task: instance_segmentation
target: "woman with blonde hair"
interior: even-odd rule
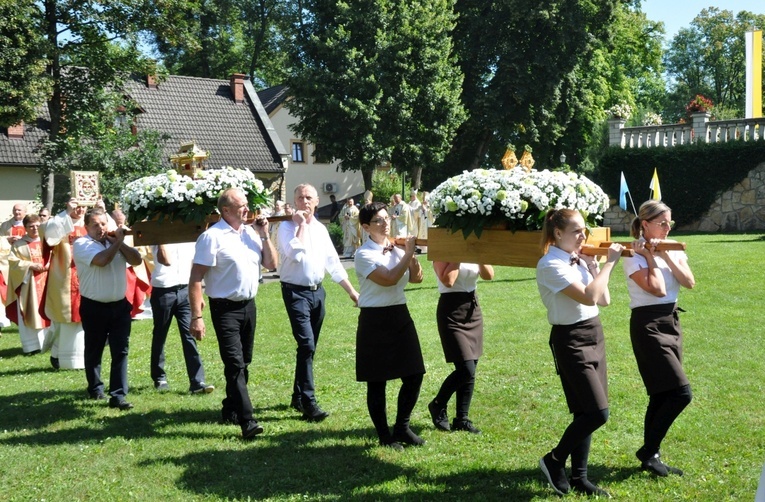
[[[644,444],[636,453],[642,469],[661,477],[671,474],[682,475],[682,470],[663,464],[659,450],[662,441],[676,418],[691,401],[692,396],[689,382],[682,367],[682,331],[679,320],[677,301],[680,288],[692,289],[696,283],[684,251],[658,251],[656,246],[662,241],[666,240],[673,225],[671,209],[659,200],[649,200],[641,205],[637,217],[632,221],[631,234],[636,240],[632,245],[635,256],[624,260],[623,265],[626,276],[631,308],[630,327],[630,336],[639,371],[649,396],[649,401],[644,420]]]
[[[586,238],[585,224],[580,212],[569,209],[548,211],[543,226],[543,243],[544,255],[537,264],[537,284],[551,326],[550,345],[569,409],[574,418],[555,447],[540,460],[540,468],[555,492],[561,496],[571,490],[589,495],[610,496],[587,479],[587,468],[592,433],[606,423],[609,413],[604,333],[599,317],[598,306],[607,306],[610,302],[608,283],[611,273],[621,254],[623,247],[613,243],[608,250],[607,260],[601,268],[592,257],[579,255]],[[567,479],[564,465],[571,456],[572,478]]]

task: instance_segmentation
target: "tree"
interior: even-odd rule
[[[296,7],[294,2],[283,0],[204,0],[197,2],[181,0],[161,0],[153,11],[148,23],[148,38],[170,71],[175,74],[213,78],[226,78],[233,73],[247,73],[256,85],[264,87],[283,83],[286,76],[287,45],[291,43],[291,33]]]
[[[596,41],[607,38],[617,0],[551,0],[543,4],[529,0],[509,0],[490,2],[483,0],[458,0],[456,4],[458,20],[454,35],[456,49],[464,79],[462,96],[469,118],[460,128],[440,177],[485,164],[496,166],[506,144],[553,145],[563,132],[562,126],[572,115],[569,110],[561,120],[557,115],[557,108],[563,102],[565,78],[591,55]],[[555,156],[544,148],[534,148],[545,158],[551,159]],[[435,184],[438,178],[429,182]]]
[[[34,15],[37,11],[32,0],[0,0],[0,95],[4,96],[0,104],[0,125],[7,127],[23,122],[36,122],[38,108],[50,91],[50,82],[45,72],[46,61],[44,56],[43,47],[44,40],[34,23]]]
[[[746,31],[765,26],[765,16],[743,11],[734,16],[733,12],[710,7],[702,10],[691,23],[689,28],[681,29],[671,42],[665,54],[665,64],[669,75],[674,80],[667,104],[667,112],[678,118],[685,116],[684,107],[696,94],[701,94],[711,99],[719,111],[727,110],[727,114],[735,116],[743,116],[745,92],[745,54],[744,35]]]
[[[46,0],[30,3],[25,0],[17,11],[24,16],[22,22],[11,20],[9,26],[19,27],[8,54],[27,57],[14,60],[10,66],[0,69],[1,82],[14,82],[14,77],[26,73],[31,76],[39,75],[41,64],[45,66],[48,79],[40,79],[44,86],[50,83],[50,90],[46,95],[39,87],[21,84],[17,89],[21,91],[13,106],[18,117],[37,114],[45,99],[50,118],[47,128],[49,142],[60,150],[56,154],[62,158],[68,150],[81,144],[93,130],[104,127],[105,100],[108,94],[102,91],[109,87],[117,90],[120,86],[120,78],[132,70],[146,71],[149,64],[137,49],[137,36],[145,10],[139,0]],[[41,169],[44,205],[52,207],[55,172],[48,170],[44,162]],[[30,49],[33,43],[37,45],[36,50]],[[3,9],[9,8],[4,2]],[[119,39],[121,44],[113,43]]]
[[[547,150],[547,162],[554,166],[560,151],[566,153],[570,163],[581,171],[589,171],[593,169],[607,144],[606,112],[612,105],[626,103],[636,110],[634,121],[639,125],[647,112],[660,112],[665,87],[662,75],[662,36],[664,32],[662,23],[651,21],[639,10],[639,5],[620,4],[614,12],[614,20],[610,27],[610,37],[606,40],[592,42],[595,47],[591,55],[580,63],[564,78],[561,89],[561,101],[555,113],[559,123],[555,125],[563,128],[560,139],[539,149],[543,159]],[[551,136],[546,132],[543,137]]]
[[[454,19],[450,0],[430,0],[419,2],[401,2],[393,0],[364,0],[351,3],[343,1],[307,0],[303,5],[299,34],[291,57],[292,63],[288,83],[292,97],[286,104],[300,122],[293,127],[296,133],[317,145],[317,155],[326,160],[338,159],[342,170],[361,170],[367,188],[371,188],[373,169],[391,160],[402,166],[399,170],[414,170],[438,162],[447,150],[455,129],[464,116],[458,99],[460,76],[450,53],[450,33]]]

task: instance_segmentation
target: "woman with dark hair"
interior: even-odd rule
[[[455,369],[443,382],[436,397],[429,403],[428,408],[435,427],[445,431],[465,431],[476,434],[481,432],[469,418],[469,410],[474,390],[476,366],[483,351],[483,317],[476,293],[477,277],[487,280],[493,279],[494,271],[492,265],[434,261],[433,266],[436,273],[440,295],[436,313],[439,334],[446,361],[454,364]],[[450,426],[447,414],[447,404],[453,394],[456,394],[456,416]]]
[[[676,418],[691,401],[692,396],[689,382],[682,367],[682,331],[679,320],[677,302],[680,287],[692,289],[696,283],[684,251],[658,251],[655,245],[666,239],[674,223],[671,219],[671,209],[660,201],[650,200],[641,205],[637,217],[632,221],[631,234],[636,240],[632,246],[636,256],[624,260],[623,265],[626,276],[631,308],[630,336],[639,371],[649,396],[649,401],[644,420],[644,444],[636,453],[643,470],[662,477],[672,474],[683,475],[681,470],[662,463],[659,450],[661,443]]]
[[[385,203],[375,202],[360,208],[359,221],[363,229],[369,234],[369,238],[355,253],[355,268],[359,282],[359,301],[360,312],[356,338],[356,379],[367,383],[367,406],[381,445],[400,450],[406,445],[420,446],[425,442],[409,428],[410,417],[418,398],[425,369],[418,337],[414,324],[407,307],[404,289],[408,282],[417,283],[422,282],[422,269],[415,255],[415,237],[406,237],[405,249],[394,247],[387,238],[391,220]],[[386,404],[386,382],[393,379],[401,379],[402,383],[398,396],[398,407],[392,434],[387,421]]]
[[[549,211],[544,219],[542,244],[544,255],[538,263],[536,273],[539,292],[548,314],[548,320],[551,325],[550,345],[569,409],[574,418],[555,447],[540,460],[540,468],[556,493],[562,495],[571,490],[590,495],[610,496],[587,479],[587,467],[592,433],[606,423],[609,413],[607,393],[607,373],[603,330],[598,314],[598,305],[607,306],[610,302],[608,283],[611,273],[621,254],[623,246],[612,243],[602,270],[593,258],[579,254],[586,239],[586,230],[583,218],[578,211],[567,209]],[[571,455],[572,476],[570,480],[566,477],[565,463]]]

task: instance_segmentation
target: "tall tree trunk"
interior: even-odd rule
[[[362,168],[361,170],[363,178],[365,190],[372,190],[372,180],[375,168],[372,168]]]
[[[411,184],[411,188],[419,191],[421,184],[422,166],[416,166],[412,168],[412,177]]]
[[[469,168],[470,170],[477,169],[481,164],[488,151],[490,143],[493,138],[493,134],[491,130],[487,129],[483,129],[476,144],[475,155],[470,164]]]
[[[51,62],[49,71],[53,81],[53,92],[48,104],[50,119],[49,141],[54,142],[59,138],[61,123],[61,110],[62,106],[60,57],[57,40],[58,35],[57,26],[57,0],[45,0],[45,37],[48,43],[48,47],[51,52],[50,57]],[[42,190],[41,199],[43,203],[49,210],[53,207],[55,188],[55,173],[48,168],[44,168],[41,174],[41,186]]]

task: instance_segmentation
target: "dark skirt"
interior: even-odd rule
[[[385,307],[361,308],[356,336],[356,381],[385,381],[425,373],[425,368],[418,337],[414,323],[405,304]]]
[[[604,335],[601,323],[598,316],[572,325],[553,325],[550,336],[550,344],[561,381],[568,406],[571,413],[583,413],[596,411],[608,408],[608,390]]]
[[[653,395],[678,388],[690,384],[682,367],[682,332],[675,303],[669,303],[633,308],[630,320],[630,336],[639,371],[641,375],[648,394]]]
[[[473,292],[465,292],[445,293],[440,295],[437,310],[437,325],[446,361],[451,363],[469,360],[478,360],[483,352],[483,323],[482,312],[474,290]]]

